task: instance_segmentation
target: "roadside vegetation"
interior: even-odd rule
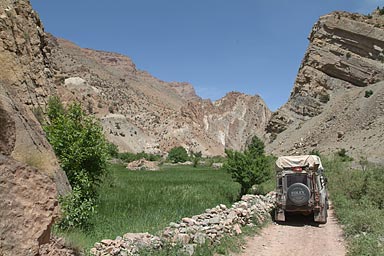
[[[329,182],[330,197],[333,203],[337,217],[343,228],[348,244],[348,255],[354,256],[375,255],[384,255],[384,195],[383,191],[384,187],[384,166],[369,165],[365,158],[361,158],[359,162],[360,165],[352,169],[350,159],[346,160],[345,154],[341,154],[337,153],[334,157],[326,159],[322,159],[325,166]]]
[[[231,174],[233,180],[241,185],[240,196],[241,196],[250,192],[252,187],[256,188],[256,192],[262,192],[257,190],[261,188],[263,184],[272,180],[272,174],[273,168],[271,164],[272,157],[270,160],[265,154],[264,147],[264,143],[256,136],[254,136],[244,152],[242,152],[231,150],[225,150],[228,158],[224,165],[224,169]]]
[[[91,116],[87,116],[78,103],[72,103],[65,108],[58,97],[50,97],[48,104],[47,112],[49,124],[44,125],[48,140],[52,146],[63,170],[65,171],[73,191],[69,194],[59,198],[62,215],[58,225],[61,229],[80,228],[87,229],[90,225],[90,219],[95,212],[98,196],[98,188],[106,171],[107,149],[107,143],[105,139],[101,125]]]

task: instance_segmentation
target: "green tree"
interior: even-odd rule
[[[94,211],[94,207],[97,196],[96,190],[106,169],[107,149],[107,145],[101,125],[91,116],[86,116],[79,103],[72,103],[66,109],[57,97],[49,99],[47,112],[49,120],[49,124],[44,127],[48,139],[60,161],[61,166],[66,173],[69,181],[73,189],[73,193],[63,198],[62,203],[64,227],[86,226],[89,214]],[[70,217],[75,215],[75,219]],[[76,215],[73,211],[77,211]]]
[[[186,162],[189,159],[188,154],[185,148],[181,146],[177,147],[175,147],[170,150],[168,154],[168,160],[174,163]]]
[[[253,185],[259,185],[268,179],[270,175],[270,166],[267,158],[264,153],[264,143],[258,138],[254,136],[251,141],[247,148],[244,152],[240,152],[231,150],[226,150],[227,157],[228,157],[227,161],[224,165],[224,169],[231,173],[232,179],[236,182],[240,183],[241,187],[240,195],[246,194]]]
[[[109,142],[107,142],[107,151],[109,156],[115,158],[117,158],[119,154],[118,146],[113,143]]]
[[[193,166],[193,167],[197,167],[202,157],[202,155],[201,151],[197,152],[195,152],[191,151],[190,154],[190,159],[192,160]]]

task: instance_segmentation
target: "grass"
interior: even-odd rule
[[[126,233],[133,232],[148,232],[154,234],[166,227],[173,221],[179,221],[182,217],[191,216],[202,213],[205,209],[210,208],[222,203],[228,206],[237,200],[240,187],[237,183],[233,182],[229,174],[221,170],[215,170],[205,167],[194,168],[189,166],[164,166],[162,170],[157,172],[145,171],[129,171],[122,165],[109,165],[109,175],[100,189],[100,200],[97,212],[92,221],[93,227],[87,231],[81,230],[74,230],[61,233],[71,244],[88,251],[94,243],[103,239],[113,239]]]
[[[349,168],[349,164],[338,157],[323,161],[326,168],[329,184],[330,195],[334,205],[336,214],[343,227],[344,232],[348,243],[348,255],[353,256],[367,256],[384,255],[384,195],[383,191],[384,185],[384,167],[376,166],[368,166],[367,170]]]

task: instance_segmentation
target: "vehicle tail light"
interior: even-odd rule
[[[301,172],[302,171],[302,167],[294,167],[291,169],[295,172]]]

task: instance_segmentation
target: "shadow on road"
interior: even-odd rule
[[[286,215],[286,221],[284,222],[279,222],[275,221],[278,225],[289,226],[301,227],[304,226],[310,226],[319,227],[319,223],[314,222],[314,218],[313,214],[307,215],[305,217],[305,215],[290,213],[285,213]]]

